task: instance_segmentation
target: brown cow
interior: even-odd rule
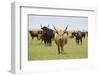
[[[56,30],[55,37],[55,42],[58,48],[58,54],[63,53],[64,53],[64,49],[63,48],[66,43],[67,45],[68,39],[68,35],[66,31],[67,31],[68,25],[67,26],[65,30],[60,30],[58,31],[54,26],[55,32]]]
[[[41,39],[42,35],[42,30],[38,30],[40,29],[36,30],[29,30],[30,35],[33,41],[34,37],[36,37],[39,41]]]

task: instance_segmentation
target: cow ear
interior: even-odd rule
[[[65,32],[63,34],[67,33],[67,31],[63,31]]]
[[[63,32],[66,33],[66,31]]]
[[[56,32],[58,34],[59,34],[57,30]]]

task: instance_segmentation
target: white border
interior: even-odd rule
[[[95,43],[95,37],[96,27],[94,26],[95,24],[95,11],[97,11],[93,8],[94,9],[89,8],[77,7],[79,8],[75,7],[69,7],[68,5],[68,8],[54,8],[50,7],[52,8],[46,7],[34,7],[34,5],[33,4],[19,3],[12,3],[12,62],[11,60],[12,64],[12,69],[10,70],[14,73],[31,72],[43,72],[59,70],[63,70],[82,68],[88,68],[88,69],[95,66],[95,61],[94,63],[95,57],[95,48],[94,44],[91,43]],[[51,15],[64,15],[64,13],[66,17],[66,15],[73,16],[71,15],[76,16],[88,16],[89,20],[89,24],[88,28],[89,32],[89,58],[87,59],[66,60],[62,60],[54,61],[56,60],[44,61],[38,61],[28,62],[27,59],[27,55],[26,57],[27,51],[27,49],[25,44],[27,44],[27,39],[26,41],[27,35],[27,21],[24,20],[27,20],[27,14],[34,14]],[[47,13],[48,10],[51,13]],[[24,25],[23,21],[23,19],[25,23],[26,22]],[[35,11],[31,10],[34,9]],[[58,12],[60,13],[55,13]],[[25,50],[26,50],[26,51],[22,51]],[[65,65],[67,66],[64,66]]]

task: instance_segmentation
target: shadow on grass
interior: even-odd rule
[[[16,73],[10,70],[8,70],[6,71],[12,74],[14,74]]]
[[[62,53],[65,55],[70,54],[67,52]]]
[[[64,53],[57,54],[60,55],[68,55],[69,53],[68,52],[64,52]]]

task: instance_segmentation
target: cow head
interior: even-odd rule
[[[43,30],[38,30],[38,40],[40,40],[42,38]]]
[[[56,38],[62,42],[64,38],[64,37],[65,32],[67,35],[67,31],[66,33],[68,27],[68,24],[67,27],[66,26],[65,30],[59,30],[59,31],[55,28],[54,24],[53,26],[55,30],[55,35],[58,37]]]
[[[49,25],[47,26],[48,27],[40,25],[42,30],[45,31],[47,31],[49,28],[48,29]]]
[[[68,24],[67,27],[64,29],[66,30],[62,30],[58,31],[55,27],[53,24],[53,26],[54,28],[56,33],[59,35],[62,35],[67,32]]]

